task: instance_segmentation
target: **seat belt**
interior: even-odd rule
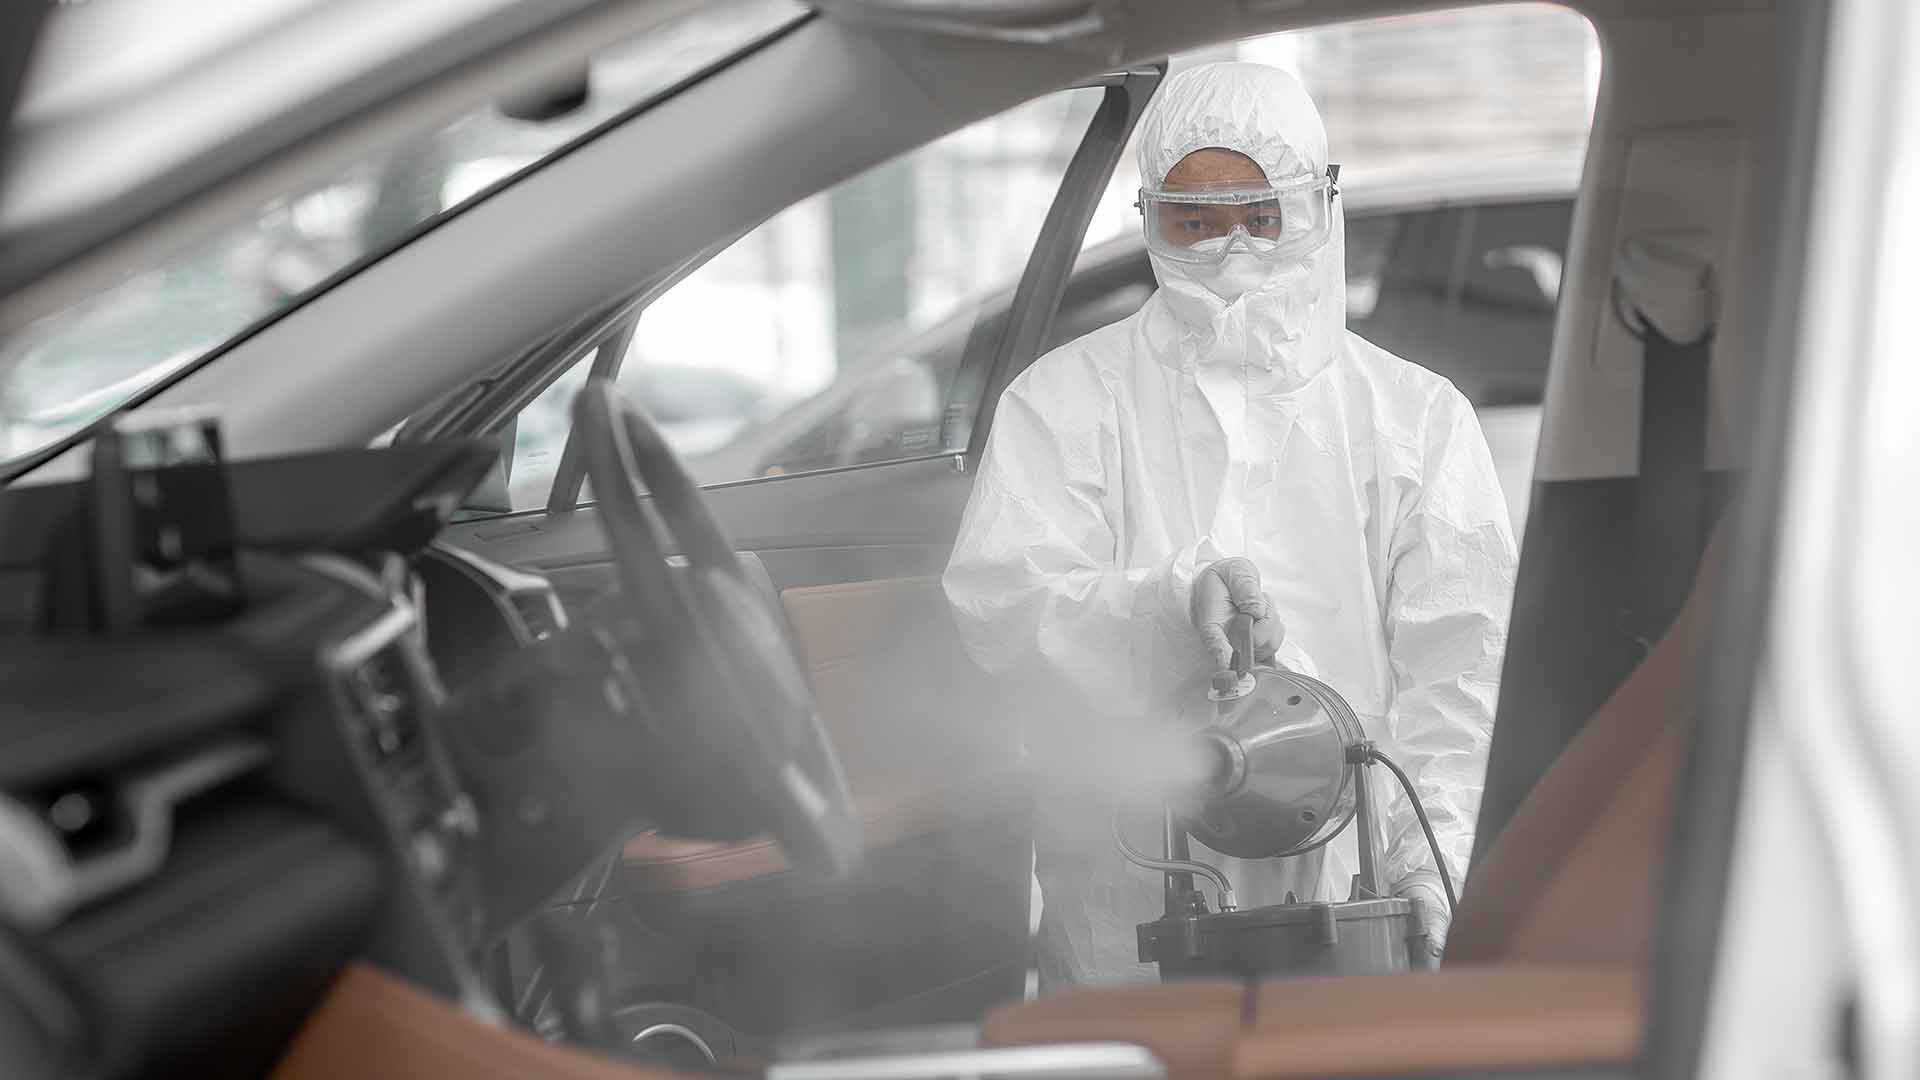
[[[1691,586],[1706,534],[1705,481],[1711,346],[1716,324],[1717,308],[1712,258],[1705,251],[1704,230],[1678,230],[1630,238],[1614,265],[1614,311],[1642,347],[1642,377],[1639,405],[1639,467],[1634,489],[1634,528],[1633,579],[1621,620],[1622,630],[1646,652],[1671,623]]]

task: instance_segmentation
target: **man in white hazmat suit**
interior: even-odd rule
[[[1005,391],[944,583],[971,653],[987,671],[1036,674],[1075,691],[1080,748],[1098,747],[1100,726],[1152,721],[1181,688],[1229,662],[1223,626],[1236,611],[1256,616],[1256,654],[1329,683],[1352,704],[1372,738],[1411,774],[1457,881],[1466,868],[1482,786],[1517,556],[1505,504],[1472,407],[1448,381],[1345,330],[1344,228],[1322,120],[1294,77],[1259,64],[1219,62],[1172,75],[1143,121],[1138,154],[1143,225],[1159,289],[1135,315],[1054,350],[1031,365]],[[1137,957],[1134,926],[1161,913],[1160,879],[1125,863],[1111,845],[1104,807],[1043,785],[1036,863],[1044,900],[1040,962],[1043,986],[1156,977]],[[1358,864],[1354,825],[1325,848],[1291,859],[1245,863],[1196,850],[1231,875],[1243,908],[1299,899],[1344,900]],[[1436,956],[1449,917],[1433,859],[1410,803],[1382,771],[1373,769],[1384,887],[1422,902]]]

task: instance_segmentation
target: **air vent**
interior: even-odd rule
[[[25,802],[0,792],[0,912],[0,916],[27,930],[41,930],[59,923],[72,911],[146,880],[165,864],[170,849],[176,807],[263,765],[271,755],[266,745],[256,739],[226,739],[116,779],[111,789],[103,783],[74,785]],[[88,833],[98,823],[106,825],[101,833]]]
[[[509,598],[528,641],[544,641],[566,627],[566,618],[555,594],[549,590],[513,592]]]

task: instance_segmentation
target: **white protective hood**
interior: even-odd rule
[[[1150,254],[1160,291],[1159,322],[1152,334],[1156,346],[1167,345],[1162,362],[1205,369],[1244,366],[1253,389],[1270,392],[1296,387],[1328,365],[1345,329],[1344,216],[1336,212],[1329,242],[1303,260],[1272,265],[1264,280],[1230,302],[1209,285],[1206,270]],[[1273,183],[1324,175],[1328,165],[1327,139],[1318,111],[1299,82],[1282,70],[1249,63],[1215,63],[1185,71],[1169,80],[1157,107],[1143,119],[1138,148],[1139,173],[1144,184],[1158,185],[1181,159],[1196,150],[1215,147],[1238,151],[1253,160]]]
[[[1344,328],[1343,224],[1337,203],[1330,242],[1303,262],[1274,267],[1267,279],[1229,303],[1174,262],[1154,262],[1161,287],[1136,315],[1052,351],[1021,373],[1004,395],[944,582],[969,650],[984,668],[1071,693],[1067,703],[1041,710],[1029,733],[1038,753],[1092,756],[1125,739],[1127,725],[1158,722],[1210,667],[1187,612],[1193,576],[1215,559],[1250,556],[1286,632],[1278,663],[1325,680],[1350,701],[1374,740],[1413,775],[1456,879],[1466,870],[1486,761],[1515,567],[1514,537],[1488,451],[1471,406],[1444,378],[1378,349]],[[1045,902],[1041,964],[1046,983],[1155,977],[1135,956],[1134,925],[1159,916],[1161,881],[1122,862],[1105,827],[1120,793],[1056,776],[1043,788],[1037,864]],[[1314,106],[1291,75],[1258,65],[1231,62],[1188,69],[1169,78],[1143,124],[1139,160],[1145,182],[1156,183],[1189,151],[1212,146],[1244,152],[1277,180],[1326,169],[1326,134]],[[1244,907],[1300,898],[1345,899],[1358,862],[1352,827],[1326,848],[1294,859],[1245,864],[1199,852],[1231,873]],[[1385,776],[1375,776],[1384,885],[1395,889],[1434,865],[1410,805]],[[1142,827],[1136,845],[1159,846]]]

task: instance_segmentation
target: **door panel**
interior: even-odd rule
[[[999,688],[976,668],[963,648],[937,577],[912,577],[785,589],[781,599],[822,713],[854,789],[889,789],[909,780],[945,785],[958,774],[996,774],[1018,758],[1019,735],[1010,722],[1012,711],[996,699]]]
[[[868,1023],[878,1018],[906,1024],[971,1019],[985,1008],[1018,996],[1027,966],[1032,805],[1011,711],[997,699],[998,687],[974,666],[961,646],[937,575],[788,587],[780,598],[825,723],[848,777],[868,847],[867,866],[847,882],[822,887],[782,873],[786,865],[770,844],[693,845],[640,836],[625,849],[626,882],[655,926],[684,929],[703,944],[699,963],[708,994],[729,1018],[759,1032],[805,1024]]]

